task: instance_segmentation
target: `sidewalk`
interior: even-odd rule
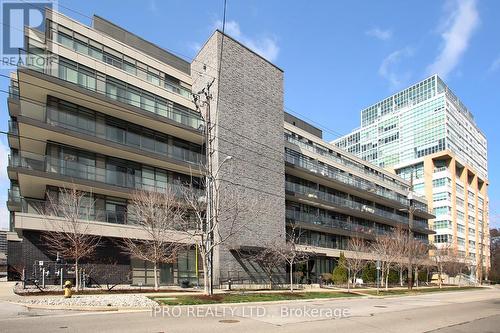
[[[14,301],[19,298],[22,297],[14,293],[14,287],[16,283],[17,282],[7,281],[4,281],[0,282],[0,300],[5,300],[10,301],[10,300]]]

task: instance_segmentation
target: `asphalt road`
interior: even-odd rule
[[[486,290],[437,293],[408,297],[397,297],[382,299],[355,299],[315,300],[274,304],[222,306],[193,307],[156,309],[156,312],[88,313],[61,311],[55,313],[45,310],[35,310],[27,311],[24,307],[0,302],[0,332],[239,332],[304,332],[334,330],[345,332],[467,332],[500,332],[500,288]]]

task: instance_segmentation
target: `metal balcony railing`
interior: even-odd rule
[[[20,49],[20,57],[24,60],[22,66],[63,80],[77,85],[88,90],[104,95],[112,99],[140,108],[145,111],[150,112],[169,119],[175,122],[202,131],[204,122],[200,115],[193,111],[184,110],[177,106],[172,102],[126,83],[115,79],[110,79],[104,74],[69,60],[61,61],[59,57],[52,55],[38,54],[30,53],[25,50]]]
[[[381,228],[365,226],[355,223],[323,216],[318,216],[313,214],[286,209],[286,217],[289,219],[297,222],[301,222],[316,225],[338,229],[341,229],[349,232],[360,233],[373,236],[387,234],[391,233],[389,230],[385,230]]]
[[[19,134],[18,125],[17,121],[13,120],[9,120],[8,125],[8,133],[11,135],[18,136]]]
[[[287,152],[285,155],[286,162],[290,163],[307,170],[307,171],[327,177],[336,180],[360,190],[366,191],[379,196],[396,201],[401,204],[406,206],[409,205],[408,199],[401,195],[380,187],[376,187],[373,183],[364,180],[360,178],[341,171],[320,163],[316,160],[312,160],[304,157]],[[427,213],[427,205],[414,201],[416,208]]]
[[[288,181],[286,181],[286,190],[291,192],[300,194],[313,199],[319,199],[336,205],[342,207],[344,207],[361,212],[377,215],[377,216],[390,219],[394,221],[408,225],[409,221],[408,217],[402,216],[395,213],[392,213],[371,205],[364,204],[333,194],[321,191],[299,184]],[[427,223],[422,223],[421,221],[414,220],[413,225],[424,229],[428,229]]]
[[[104,122],[97,122],[96,120],[63,111],[53,107],[42,106],[45,117],[44,121],[48,124],[53,126],[65,128],[80,133],[92,136],[131,147],[152,152],[170,157],[177,160],[194,164],[205,163],[205,155],[194,151],[165,142],[165,140],[158,140],[145,135],[130,132],[119,127],[113,126]]]
[[[76,161],[56,158],[45,155],[30,153],[23,155],[23,151],[20,155],[15,155],[9,156],[9,166],[22,168],[56,174],[78,179],[88,180],[125,188],[150,191],[164,192],[168,189],[178,196],[182,196],[186,188],[180,184],[164,183],[154,182],[150,184],[150,179],[145,178],[139,173],[135,174],[102,168]],[[204,191],[195,189],[196,196],[204,196]]]

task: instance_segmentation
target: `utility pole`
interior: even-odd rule
[[[413,174],[414,168],[412,168],[409,192],[407,197],[408,199],[408,223],[409,221],[408,230],[408,238],[409,242],[414,242],[413,225],[415,206],[413,200]],[[413,277],[413,268],[410,263],[411,261],[410,256],[414,256],[413,250],[413,246],[410,245],[409,247],[411,250],[409,254],[408,263],[409,263],[408,268],[408,289],[412,289],[414,280]]]
[[[210,89],[215,79],[210,82],[201,91],[192,95],[197,109],[200,109],[200,102],[205,106],[205,114],[201,113],[204,120],[204,128],[206,159],[206,167],[205,184],[207,208],[206,211],[206,228],[209,232],[206,242],[206,248],[209,249],[208,258],[208,271],[203,273],[209,275],[209,295],[213,294],[213,226],[213,195],[212,191],[213,187],[213,166],[212,157],[214,151],[213,148],[213,142],[214,138],[213,131],[214,126],[211,121],[211,104],[212,96]],[[204,97],[204,101],[200,101],[200,96]]]

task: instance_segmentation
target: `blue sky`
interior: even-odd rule
[[[500,100],[500,23],[498,19],[500,0],[457,0],[439,1],[429,0],[399,1],[395,0],[363,1],[246,1],[228,0],[226,32],[263,55],[285,71],[285,106],[328,130],[324,137],[331,141],[337,134],[345,134],[358,127],[361,109],[436,71],[470,109],[489,142],[490,215],[491,224],[500,227],[500,190],[499,151],[500,128],[498,124]],[[155,0],[131,1],[73,1],[59,0],[59,11],[89,25],[91,15],[95,13],[158,45],[189,59],[195,55],[198,49],[220,23],[222,15],[222,1]],[[4,206],[8,185],[5,169],[6,163],[6,137],[2,136],[0,150],[2,157],[0,181],[0,211],[5,212]],[[7,131],[8,114],[4,97],[2,99],[0,128]],[[1,213],[0,227],[7,227],[7,214]],[[8,83],[3,77],[0,81],[1,90],[6,90]]]

